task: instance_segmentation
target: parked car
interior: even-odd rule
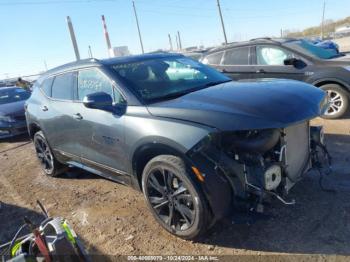
[[[31,93],[21,88],[17,87],[2,87],[0,90],[0,138],[7,138],[22,134],[27,132],[27,127],[25,119],[24,105],[25,101],[29,98]]]
[[[316,46],[305,40],[291,39],[264,39],[256,39],[246,42],[238,43],[215,49],[209,52],[201,61],[206,64],[210,65],[223,72],[235,80],[261,78],[280,78],[300,80],[309,83],[326,91],[329,97],[331,105],[324,116],[326,118],[338,118],[344,115],[348,108],[349,102],[350,80],[350,58],[331,50],[327,50]]]
[[[204,232],[231,209],[235,200],[240,199],[254,207],[257,203],[261,206],[264,199],[273,196],[288,204],[284,196],[315,162],[316,145],[323,147],[321,128],[309,128],[309,120],[323,113],[327,108],[327,95],[323,91],[304,83],[287,80],[274,81],[236,82],[215,70],[192,59],[176,54],[147,54],[136,56],[115,58],[103,60],[82,60],[53,69],[44,74],[36,83],[31,97],[26,104],[26,115],[29,133],[34,143],[38,158],[48,176],[56,176],[63,172],[69,164],[118,182],[129,185],[143,192],[147,204],[155,218],[166,230],[180,237],[192,239]],[[180,77],[176,77],[177,68],[187,68],[192,74],[179,73]]]
[[[335,54],[339,53],[339,45],[336,43],[330,40],[323,40],[325,41],[320,41],[316,43],[313,44],[315,45],[322,48],[332,51],[336,52],[335,53]]]

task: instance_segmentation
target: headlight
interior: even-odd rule
[[[16,122],[15,119],[14,119],[9,116],[0,116],[0,121],[5,122],[12,123]]]
[[[346,66],[342,68],[346,69],[344,70],[350,71],[350,66]]]

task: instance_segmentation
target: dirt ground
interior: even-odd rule
[[[22,217],[26,215],[34,220],[41,220],[36,203],[37,198],[43,202],[51,215],[66,217],[84,241],[89,252],[98,254],[119,255],[255,255],[262,257],[270,255],[295,258],[296,254],[314,255],[323,261],[325,255],[339,256],[350,254],[350,119],[330,120],[317,119],[313,123],[325,125],[327,145],[333,157],[334,173],[324,180],[324,187],[336,189],[336,193],[322,191],[319,185],[319,176],[315,173],[311,173],[292,190],[290,197],[296,200],[295,206],[285,206],[277,202],[267,209],[266,215],[257,217],[244,214],[236,214],[218,223],[205,238],[198,242],[185,241],[170,235],[157,224],[147,209],[142,195],[132,189],[79,170],[72,170],[58,179],[44,176],[36,159],[33,146],[25,137],[0,143],[0,201],[2,202],[0,210],[0,243],[9,241],[22,222]]]

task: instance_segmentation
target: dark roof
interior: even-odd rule
[[[265,37],[267,38],[258,38],[252,39],[248,41],[236,42],[229,43],[226,45],[224,45],[210,49],[208,52],[209,53],[215,52],[227,49],[228,48],[244,46],[255,44],[274,44],[281,45],[285,43],[297,40],[296,38],[271,38]]]
[[[120,57],[111,58],[107,59],[99,60],[102,64],[107,65],[109,65],[121,63],[129,63],[147,60],[152,59],[164,58],[169,57],[175,57],[184,56],[181,54],[175,53],[157,52],[155,53],[149,53],[140,55],[136,55]]]
[[[107,65],[111,65],[121,63],[127,63],[141,61],[150,59],[154,59],[168,57],[173,57],[182,56],[181,54],[160,52],[162,53],[147,53],[147,54],[127,56],[111,58],[107,59],[101,59],[101,60],[93,58],[76,61],[62,65],[52,69],[48,70],[44,75],[48,75],[65,71],[70,70],[87,67],[96,66]]]

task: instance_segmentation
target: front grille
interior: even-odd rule
[[[286,168],[285,170],[288,176],[287,190],[295,184],[295,183],[307,169],[309,162],[310,147],[309,134],[309,122],[303,122],[303,123],[295,125],[285,128],[285,135],[284,139],[286,144],[285,159]]]

